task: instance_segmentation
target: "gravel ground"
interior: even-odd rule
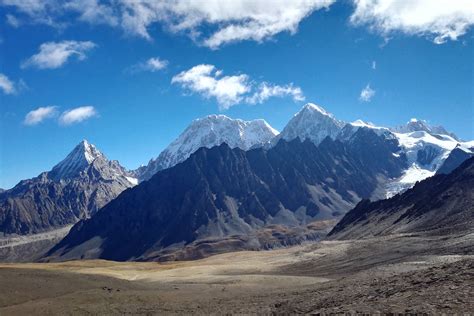
[[[268,251],[247,251],[223,254],[196,261],[165,263],[120,263],[104,261],[77,261],[62,263],[21,264],[0,264],[0,315],[62,315],[185,314],[194,313],[198,314],[309,313],[394,313],[469,314],[474,312],[474,258],[472,250],[474,234],[461,236],[439,237],[409,236],[394,236],[358,241],[330,241]]]

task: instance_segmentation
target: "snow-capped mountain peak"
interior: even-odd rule
[[[267,143],[277,135],[278,131],[271,127],[265,120],[261,119],[246,121],[239,119],[233,119],[224,115],[208,115],[208,116],[194,120],[184,131],[180,136],[176,139],[164,150],[160,154],[156,159],[151,160],[147,166],[138,168],[135,172],[136,176],[141,180],[149,179],[153,175],[160,170],[169,168],[185,160],[198,149],[202,147],[210,148],[225,143],[232,148],[240,148],[244,150]]]
[[[301,111],[295,114],[295,116],[299,114],[300,112],[305,111],[309,111],[313,112],[315,111],[320,113],[320,114],[328,116],[333,117],[333,115],[320,106],[313,103],[308,103],[304,105]]]
[[[287,141],[290,141],[299,137],[301,140],[308,139],[318,145],[322,140],[328,136],[335,139],[344,125],[344,122],[338,120],[330,113],[323,108],[312,103],[308,103],[291,119],[279,136],[274,142],[275,143],[281,138]]]
[[[392,131],[399,133],[409,133],[413,132],[422,131],[429,133],[429,134],[448,135],[455,139],[455,140],[459,140],[455,134],[449,132],[442,126],[437,126],[431,125],[425,120],[421,120],[414,118],[412,118],[404,125],[399,126],[392,129]]]
[[[360,119],[357,120],[350,123],[352,126],[359,127],[376,128],[376,127],[373,123],[369,122],[366,122]]]
[[[89,165],[97,159],[102,159],[106,160],[106,158],[94,145],[90,144],[87,140],[83,140],[66,156],[67,157],[55,166],[53,168],[51,172],[55,177],[60,178],[67,178],[75,175],[82,171]]]
[[[74,179],[83,175],[91,169],[95,170],[90,175],[91,178],[97,178],[118,181],[126,186],[136,185],[138,180],[133,177],[122,167],[118,161],[114,160],[108,160],[106,156],[99,151],[94,145],[89,143],[87,140],[83,140],[60,162],[55,166],[52,169],[48,174],[51,179],[58,180]]]

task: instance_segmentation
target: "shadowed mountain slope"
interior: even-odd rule
[[[297,139],[290,142],[281,141],[268,151],[261,148],[245,152],[238,148],[232,149],[225,144],[210,149],[201,148],[188,159],[174,167],[158,172],[155,176],[133,188],[124,192],[90,219],[82,221],[73,227],[71,231],[49,254],[53,259],[98,258],[117,260],[151,260],[159,258],[161,252],[168,247],[182,246],[203,238],[223,238],[227,236],[249,234],[268,225],[282,224],[288,226],[297,226],[317,220],[333,219],[350,209],[362,198],[376,197],[382,179],[399,176],[404,167],[403,162],[391,153],[399,150],[396,144],[388,145],[386,141],[377,142],[380,136],[369,130],[361,130],[355,133],[347,144],[327,138],[318,146],[308,140],[303,142]],[[362,154],[358,148],[365,145],[367,149]],[[375,159],[381,163],[370,163]]]
[[[362,201],[353,209],[347,213],[328,235],[329,239],[353,239],[399,233],[414,233],[427,232],[431,234],[448,234],[474,231],[474,158],[470,158],[450,174],[440,174],[418,183],[411,189],[400,195],[396,195],[390,199],[373,202],[366,200]]]

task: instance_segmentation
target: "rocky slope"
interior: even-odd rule
[[[49,253],[50,259],[102,258],[116,260],[159,260],[166,248],[179,247],[208,237],[223,238],[234,235],[248,235],[268,225],[280,224],[288,226],[303,225],[312,221],[336,218],[351,208],[362,198],[377,197],[381,180],[398,176],[406,165],[392,153],[399,150],[397,144],[387,142],[371,130],[360,129],[344,144],[328,137],[318,146],[308,140],[302,142],[298,139],[288,142],[282,140],[268,151],[260,148],[245,152],[238,148],[232,149],[225,144],[210,149],[202,148],[185,161],[171,168],[160,171],[150,179],[123,193],[89,219],[76,224],[68,235]]]
[[[399,233],[405,233],[428,232],[434,234],[448,234],[474,231],[474,158],[470,158],[448,175],[440,174],[418,183],[411,189],[402,194],[393,197],[389,199],[372,202],[365,200],[359,203],[354,209],[347,213],[327,236],[332,239],[353,239]]]
[[[268,124],[263,120],[244,121],[239,119],[232,119],[224,115],[209,115],[209,116],[193,121],[178,138],[171,143],[166,149],[164,149],[156,159],[152,159],[147,165],[139,168],[134,172],[137,178],[141,181],[151,178],[156,172],[173,166],[187,159],[193,153],[197,150],[202,147],[210,148],[225,143],[232,148],[238,148],[247,150],[254,146],[265,144],[279,133]]]
[[[54,167],[51,171],[42,173],[37,177],[19,182],[14,188],[0,193],[0,232],[6,235],[13,234],[29,234],[42,232],[74,223],[81,219],[88,217],[117,196],[124,190],[133,186],[134,180],[117,161],[108,160],[96,147],[86,141],[81,141],[66,158]]]

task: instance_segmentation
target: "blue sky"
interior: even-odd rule
[[[279,131],[306,102],[318,103],[343,121],[361,119],[385,126],[400,125],[414,117],[442,125],[464,139],[474,139],[473,106],[473,56],[472,5],[461,0],[459,4],[437,8],[426,8],[427,0],[413,0],[408,7],[399,5],[403,0],[365,0],[360,2],[321,0],[299,0],[290,5],[277,2],[261,16],[259,7],[246,0],[236,1],[240,6],[226,10],[218,0],[205,2],[197,8],[183,0],[180,8],[168,7],[165,2],[158,7],[144,4],[141,8],[121,6],[120,2],[89,0],[78,6],[76,0],[45,3],[40,0],[30,1],[0,0],[0,188],[10,188],[22,179],[29,178],[49,169],[63,158],[82,139],[88,139],[110,158],[119,160],[125,167],[132,169],[158,155],[193,119],[215,113],[246,119],[263,118]],[[376,10],[384,1],[393,4],[384,11]],[[423,16],[413,22],[412,13],[422,9]],[[265,8],[265,0],[255,1]]]

